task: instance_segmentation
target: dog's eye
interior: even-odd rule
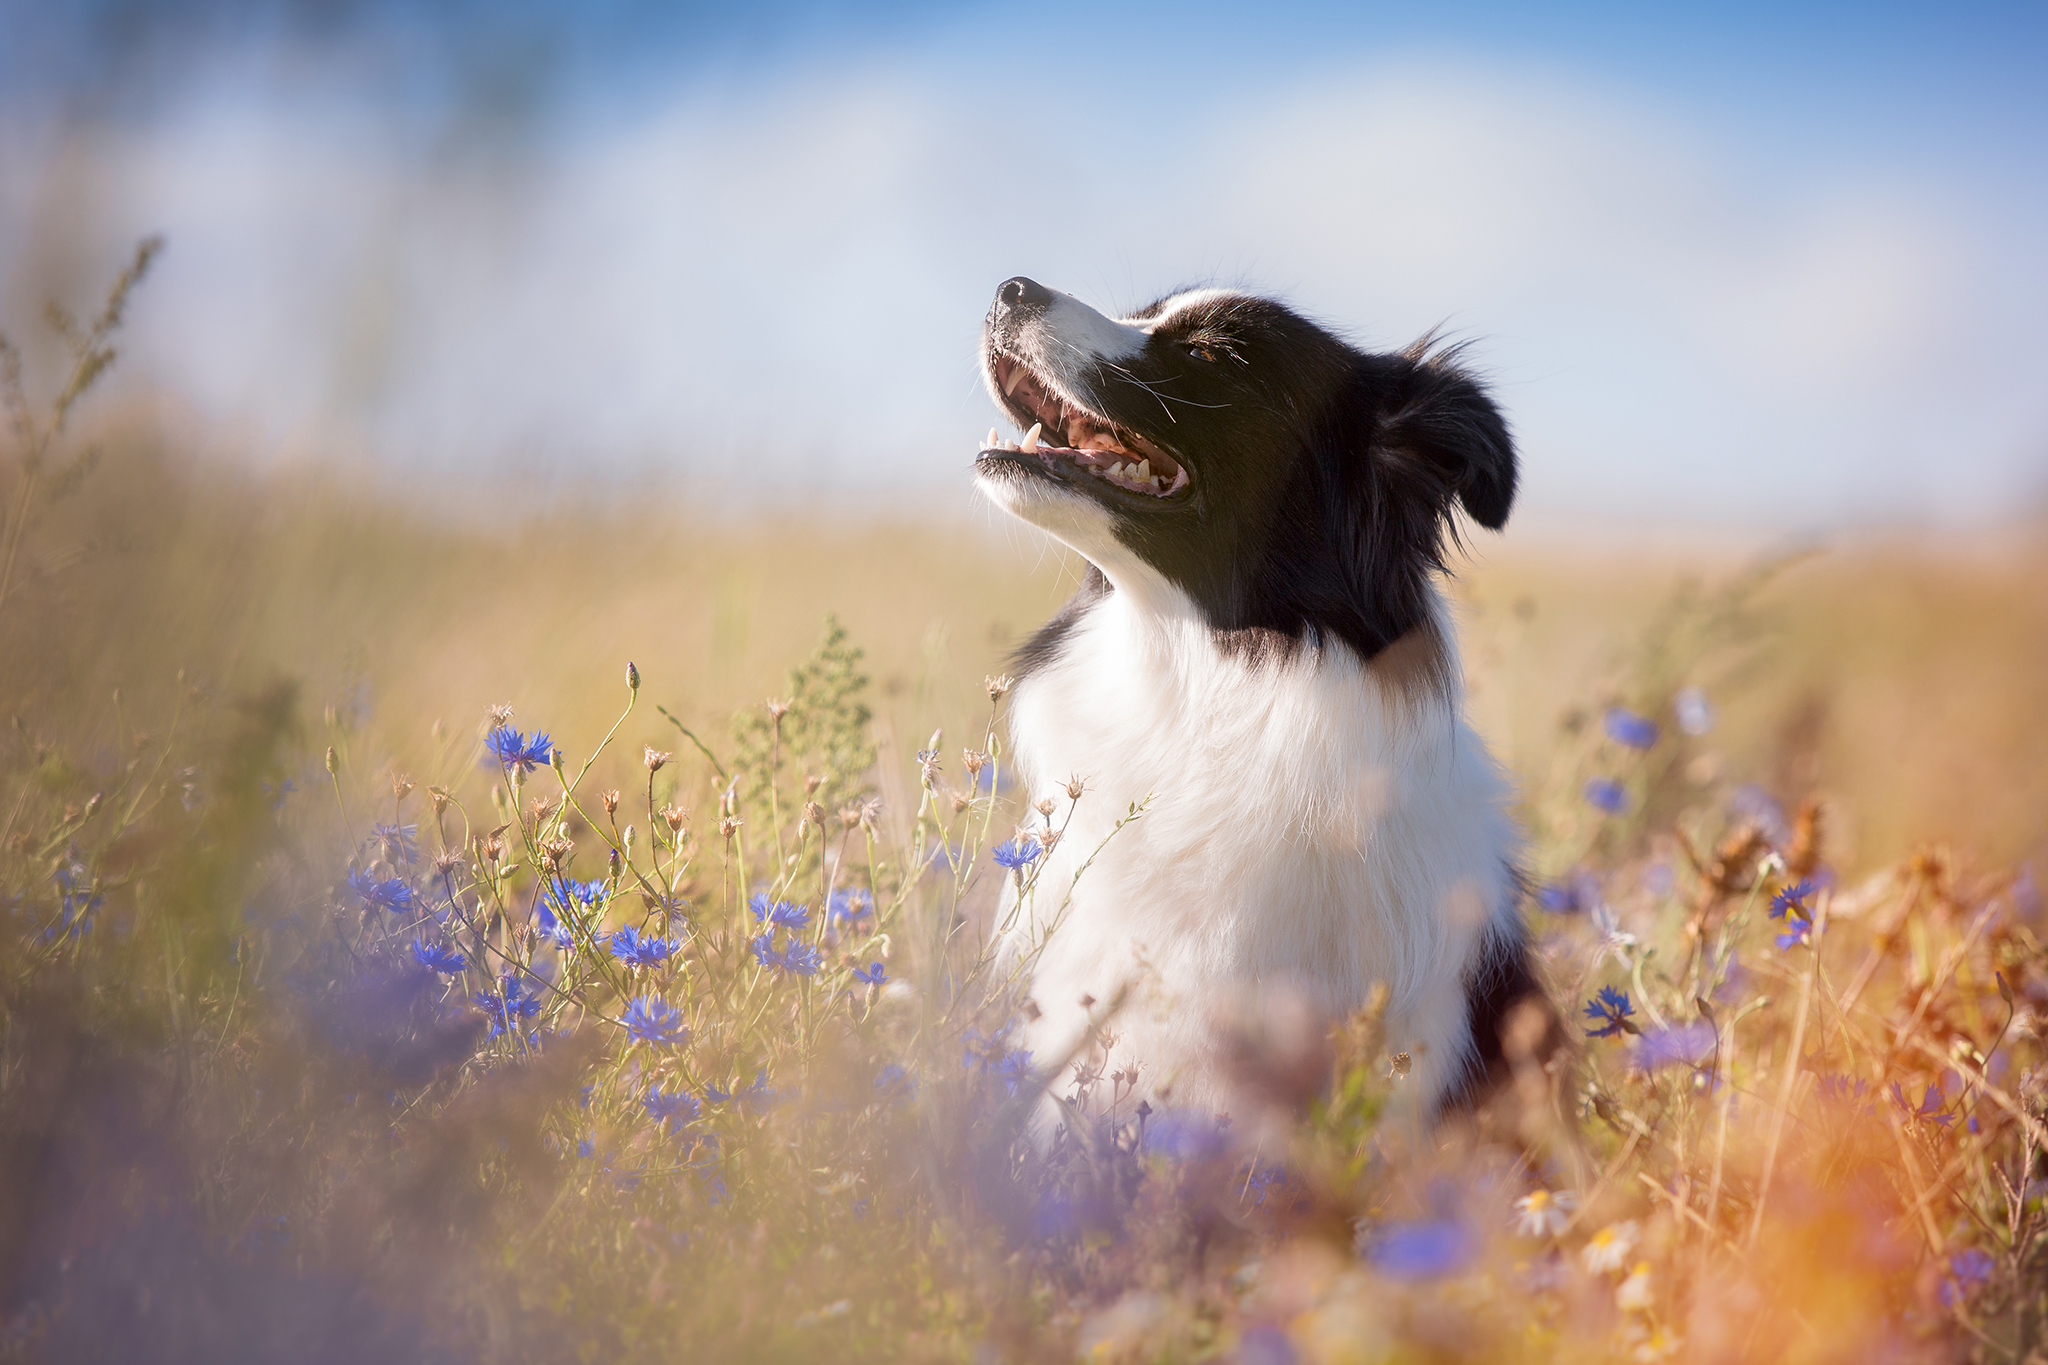
[[[1185,348],[1188,354],[1195,359],[1207,363],[1214,363],[1216,356],[1215,352],[1206,346],[1195,344],[1188,344]]]

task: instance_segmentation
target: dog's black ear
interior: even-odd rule
[[[1401,356],[1382,408],[1374,442],[1383,456],[1444,491],[1444,511],[1454,493],[1476,523],[1497,531],[1505,524],[1516,492],[1517,461],[1505,420],[1479,384],[1457,363],[1459,347],[1432,348],[1433,338],[1425,337]]]

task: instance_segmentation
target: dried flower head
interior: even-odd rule
[[[1069,778],[1064,788],[1071,801],[1078,801],[1085,791],[1085,785],[1077,774]]]
[[[963,749],[963,764],[970,776],[977,776],[989,762],[989,756],[984,752],[971,749]]]
[[[401,802],[415,789],[415,783],[408,778],[394,771],[391,776],[391,783],[394,801]]]
[[[822,806],[813,801],[808,801],[804,804],[801,824],[812,826],[822,831],[826,817],[826,812]]]
[[[672,756],[670,752],[657,750],[650,745],[644,746],[643,761],[650,774],[657,772],[669,761]]]
[[[1397,1080],[1406,1078],[1412,1070],[1412,1055],[1406,1052],[1396,1052],[1390,1059],[1389,1079]]]
[[[531,800],[529,808],[531,817],[537,822],[544,822],[553,814],[560,804],[558,800],[544,796],[536,796]]]
[[[1055,808],[1055,802],[1051,797],[1042,798],[1035,803],[1033,808],[1043,817],[1049,818]]]
[[[998,674],[985,677],[985,687],[992,702],[998,701],[1013,688],[1015,681],[1009,674]]]
[[[429,793],[433,811],[437,818],[446,812],[451,800],[450,795],[445,788],[438,786],[429,786]]]
[[[493,729],[507,727],[514,717],[514,709],[510,703],[494,705],[488,708],[486,717],[488,726]]]
[[[665,803],[660,809],[658,813],[672,832],[680,831],[687,819],[687,810],[672,803]]]
[[[621,793],[615,789],[603,791],[600,800],[607,815],[615,815],[621,799]]]
[[[791,708],[791,702],[770,699],[764,703],[772,721],[778,725]]]
[[[559,874],[563,866],[573,853],[574,842],[564,836],[542,840],[541,849],[543,866],[550,874]]]
[[[804,779],[804,788],[807,796],[814,795],[825,779],[819,774],[807,774]]]
[[[463,867],[463,860],[460,854],[454,851],[445,849],[435,856],[432,864],[437,874],[447,877]]]
[[[718,827],[721,837],[728,841],[732,840],[738,830],[744,823],[743,818],[732,815],[726,815],[720,819]]]

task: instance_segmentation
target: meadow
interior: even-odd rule
[[[982,948],[1001,880],[1038,899],[1037,855],[1088,791],[1018,792],[1003,775],[1003,659],[1072,587],[1074,565],[960,495],[885,509],[744,505],[679,486],[432,480],[304,456],[266,463],[162,398],[92,406],[120,311],[69,325],[71,368],[46,390],[13,382],[0,623],[0,928],[0,1352],[20,1359],[1234,1361],[2039,1360],[2048,1316],[2048,963],[2040,884],[2048,836],[2048,537],[2037,520],[1991,534],[1677,535],[1668,527],[1519,527],[1474,551],[1453,582],[1475,714],[1521,791],[1534,934],[1574,1047],[1547,1067],[1521,1032],[1514,1089],[1476,1120],[1427,1134],[1391,1117],[1404,1069],[1370,1007],[1322,1037],[1249,1037],[1245,1064],[1272,1096],[1255,1150],[1216,1116],[1166,1110],[1073,1129],[1047,1151],[1021,1140],[1040,1093],[1118,1083],[1009,1046],[1015,985]]]

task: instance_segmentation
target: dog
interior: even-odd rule
[[[1383,982],[1387,1050],[1409,1055],[1402,1103],[1436,1116],[1504,1079],[1502,1024],[1520,1000],[1542,999],[1526,946],[1508,782],[1461,713],[1461,673],[1440,576],[1457,506],[1482,528],[1500,530],[1515,498],[1518,463],[1505,419],[1453,349],[1425,340],[1397,354],[1366,354],[1276,300],[1224,289],[1186,289],[1119,318],[1020,276],[1002,283],[982,326],[981,368],[990,395],[1022,439],[990,432],[975,461],[976,484],[995,504],[1079,553],[1088,567],[1074,597],[1014,654],[1008,716],[1011,769],[1038,807],[998,912],[999,951],[1029,976],[1023,1040],[1050,1085],[1073,1062],[1076,1101],[1097,1110],[1144,1101],[1224,1113],[1247,1103],[1230,1033],[1275,1000],[1320,1028],[1361,1008]]]

